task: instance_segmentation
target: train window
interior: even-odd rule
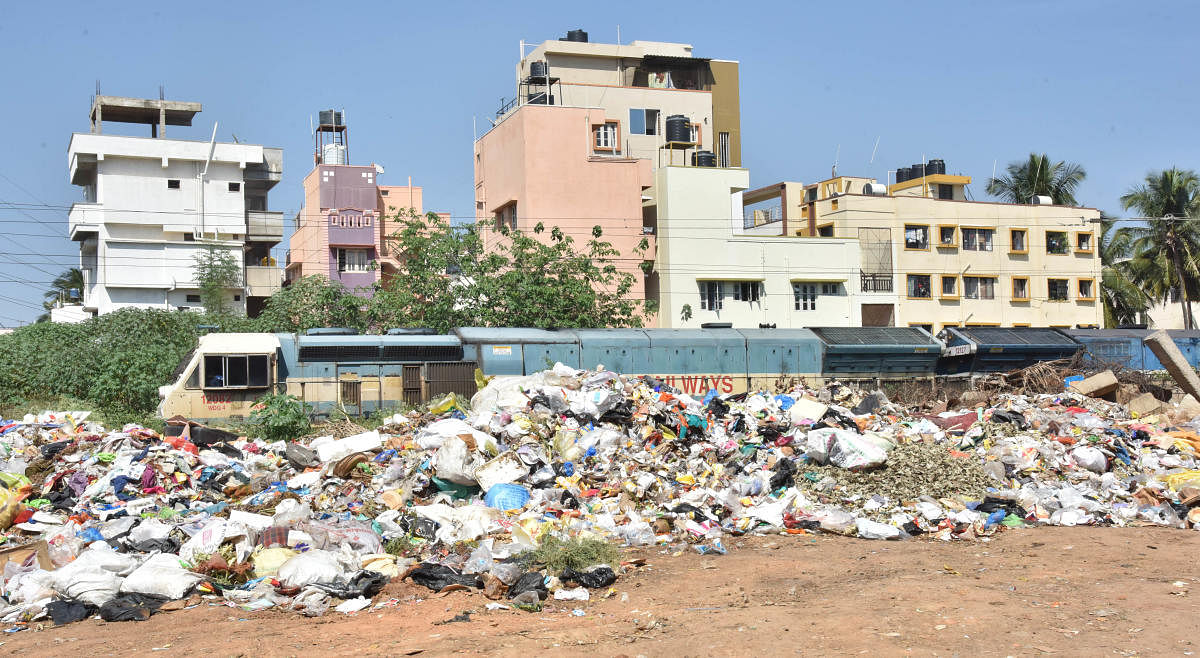
[[[200,388],[200,367],[197,366],[192,369],[185,383],[185,388],[190,389],[195,389]]]
[[[210,355],[204,357],[204,367],[203,376],[206,389],[217,388],[266,388],[270,382],[270,363],[268,355]]]

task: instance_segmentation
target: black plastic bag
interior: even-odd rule
[[[523,573],[509,588],[507,595],[510,600],[527,591],[533,591],[537,593],[540,600],[545,600],[548,596],[548,591],[545,586],[543,574],[536,571]]]
[[[483,584],[475,574],[462,574],[446,566],[437,564],[423,563],[415,570],[409,574],[409,578],[415,583],[426,587],[434,591],[439,591],[450,585],[463,585],[475,588],[482,588]]]
[[[769,482],[769,489],[773,491],[783,486],[789,486],[794,482],[795,474],[797,470],[795,464],[789,459],[778,459],[773,470],[773,474]]]
[[[389,577],[381,573],[368,570],[363,570],[356,573],[348,583],[338,582],[323,584],[314,584],[313,586],[326,592],[337,598],[350,599],[361,597],[372,598],[381,591],[386,584],[390,581]]]
[[[67,447],[72,441],[59,441],[42,445],[40,449],[42,458],[50,458],[55,456]]]
[[[164,553],[177,553],[180,547],[180,542],[170,537],[164,538],[153,538],[130,543],[130,547],[135,551],[142,553],[148,553],[156,551]]]
[[[1024,430],[1028,428],[1029,424],[1024,416],[1018,412],[1004,409],[994,409],[991,417],[993,422],[1008,422],[1013,424],[1020,430]]]
[[[881,407],[883,402],[881,396],[875,393],[871,393],[864,397],[851,411],[856,415],[861,415],[873,413]]]
[[[56,626],[72,623],[83,620],[95,613],[97,607],[80,601],[72,600],[55,600],[46,605],[46,609],[52,620]]]
[[[167,600],[161,597],[132,593],[119,595],[105,603],[100,609],[100,615],[104,621],[145,621],[161,607]]]
[[[583,572],[579,572],[569,568],[565,569],[560,576],[560,580],[564,582],[573,581],[589,589],[605,587],[615,582],[617,577],[613,569],[607,566],[602,565]]]

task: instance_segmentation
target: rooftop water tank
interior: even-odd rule
[[[926,164],[922,163],[917,163],[910,166],[911,174],[911,179],[917,179],[929,174],[929,172]]]
[[[946,174],[945,162],[941,159],[930,159],[926,166],[926,171],[928,175],[941,174]]]
[[[666,131],[666,141],[671,142],[691,142],[691,138],[690,121],[685,115],[670,115],[665,119]]]
[[[322,147],[322,164],[333,165],[343,165],[347,164],[347,157],[346,146],[342,144],[327,144]]]
[[[717,162],[716,155],[711,151],[703,150],[692,153],[692,165],[700,167],[717,167]]]
[[[911,179],[912,175],[911,169],[908,167],[901,167],[896,170],[896,183],[902,183],[907,181]]]
[[[883,184],[873,182],[871,183],[866,183],[863,188],[863,193],[869,195],[887,195],[887,186]]]
[[[548,76],[548,64],[544,61],[533,61],[530,65],[530,77],[544,77]]]
[[[332,125],[339,126],[343,125],[342,116],[342,111],[328,110],[323,110],[319,112],[319,123],[322,125]]]
[[[572,42],[588,43],[588,33],[581,29],[569,30],[564,40]]]
[[[1040,195],[1032,197],[1030,203],[1034,205],[1054,205],[1053,199],[1049,196]]]

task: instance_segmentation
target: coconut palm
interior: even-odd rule
[[[1052,162],[1046,154],[1031,153],[1027,161],[1011,162],[1007,167],[1007,174],[991,178],[988,182],[986,189],[987,193],[1010,203],[1030,203],[1034,196],[1050,196],[1055,204],[1075,206],[1079,205],[1075,193],[1079,185],[1086,177],[1086,171],[1081,165],[1064,161]]]
[[[1102,212],[1099,236],[1099,249],[1102,266],[1101,295],[1104,314],[1104,326],[1110,328],[1125,324],[1135,324],[1150,305],[1150,300],[1131,277],[1129,261],[1132,250],[1133,239],[1126,227],[1116,227],[1116,221]]]
[[[1144,225],[1129,227],[1133,257],[1128,265],[1131,276],[1149,297],[1161,303],[1176,294],[1182,307],[1185,329],[1192,329],[1196,326],[1190,303],[1200,290],[1200,223],[1194,218],[1200,215],[1200,179],[1194,171],[1173,168],[1148,174],[1144,184],[1135,186],[1120,199],[1125,210],[1135,210],[1146,220]]]
[[[76,290],[82,293],[84,286],[84,279],[82,271],[78,268],[70,268],[59,275],[51,282],[50,287],[44,294],[44,299],[52,304],[61,300],[68,299],[71,290]]]

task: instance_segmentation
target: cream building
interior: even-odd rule
[[[742,192],[749,186],[748,170],[667,166],[655,171],[656,216],[659,236],[656,269],[658,297],[660,301],[659,326],[677,328],[695,328],[710,322],[730,322],[734,327],[753,328],[765,323],[781,328],[821,326],[858,326],[861,322],[861,309],[881,305],[895,306],[897,298],[894,292],[862,292],[859,288],[859,241],[854,238],[821,238],[755,234],[742,226]]]
[[[827,239],[857,238],[861,248],[860,288],[864,291],[894,292],[899,299],[895,305],[859,306],[862,325],[920,326],[936,332],[947,326],[1029,326],[1084,327],[1101,326],[1103,315],[1099,292],[1101,264],[1096,246],[1100,212],[1096,209],[1038,204],[1016,204],[968,201],[966,191],[970,177],[936,173],[885,186],[869,178],[841,176],[810,185],[780,184],[746,192],[743,225],[760,234],[815,236]]]

